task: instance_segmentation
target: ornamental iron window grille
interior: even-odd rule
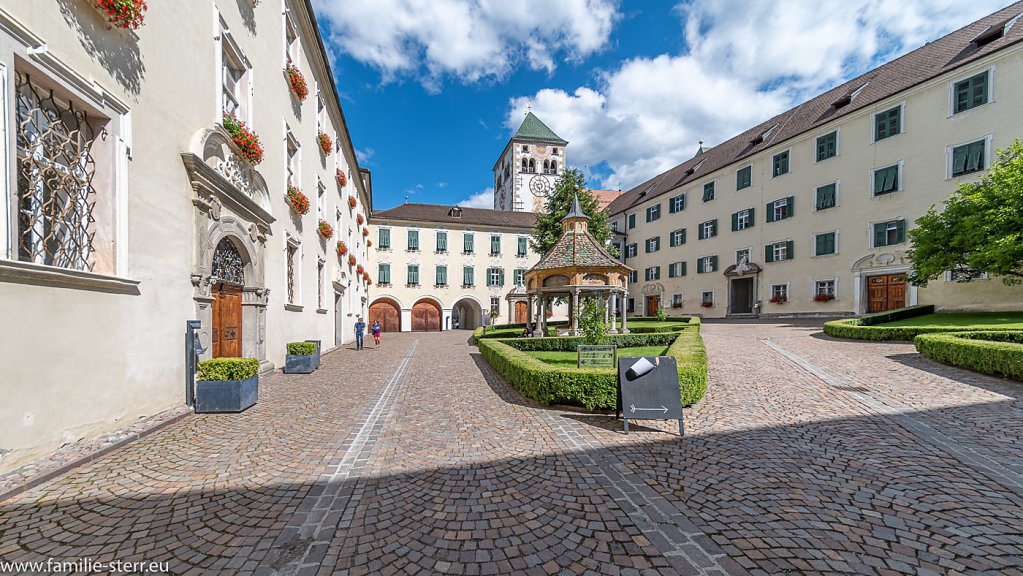
[[[212,261],[212,271],[211,275],[216,281],[240,286],[244,285],[244,264],[241,255],[233,243],[225,237],[219,243],[214,253]]]
[[[95,263],[92,244],[95,233],[89,229],[94,220],[93,215],[96,191],[92,183],[95,172],[95,161],[90,153],[97,137],[106,139],[106,131],[94,127],[85,111],[76,110],[72,102],[60,102],[51,91],[32,84],[29,74],[16,73],[16,88],[18,219],[18,260],[72,269],[91,271]]]

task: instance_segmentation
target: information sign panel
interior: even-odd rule
[[[577,367],[615,367],[616,363],[616,351],[617,347],[614,345],[580,345],[576,348],[578,356],[577,361]]]

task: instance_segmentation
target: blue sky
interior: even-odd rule
[[[591,188],[627,189],[691,157],[701,139],[712,146],[832,86],[1010,4],[1003,0],[978,0],[968,3],[952,0],[695,0],[690,2],[590,0],[313,0],[360,164],[373,170],[374,209],[387,209],[405,201],[492,207],[492,167],[529,107],[555,132],[568,141],[568,165],[584,170]]]

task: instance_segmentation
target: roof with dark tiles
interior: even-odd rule
[[[473,208],[463,208],[454,206],[418,203],[405,203],[390,209],[372,212],[371,218],[375,220],[388,220],[421,223],[433,223],[468,226],[487,226],[531,229],[535,227],[536,215],[530,212],[520,212]]]
[[[533,266],[530,270],[546,270],[577,267],[604,268],[618,268],[631,269],[612,257],[589,233],[570,231],[563,235],[549,252],[542,257],[538,263]]]
[[[536,116],[530,110],[512,139],[518,140],[547,142],[565,145],[569,143],[558,136]]]
[[[607,207],[610,215],[621,213],[638,204],[699,180],[716,171],[817,128],[836,119],[861,110],[908,89],[981,58],[1023,41],[1023,19],[1013,20],[1023,12],[1023,2],[1017,2],[1009,6],[832,89],[768,120],[716,146],[710,148],[683,163],[644,182],[620,195]],[[998,30],[1006,28],[1003,36],[997,37]]]

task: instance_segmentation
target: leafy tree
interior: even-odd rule
[[[659,305],[656,311],[656,319],[660,322],[665,322],[667,319],[667,314],[663,305]]]
[[[553,189],[548,193],[545,205],[545,213],[537,214],[537,222],[532,234],[531,246],[538,254],[546,254],[562,235],[562,220],[571,209],[574,194],[578,193],[580,204],[584,212],[590,219],[588,227],[590,234],[603,246],[607,246],[612,235],[606,214],[599,207],[598,200],[592,196],[586,188],[584,176],[576,169],[567,169],[557,180]]]
[[[603,343],[611,324],[605,320],[604,310],[600,298],[588,297],[583,299],[580,306],[581,311],[577,310],[579,326],[583,334],[583,340],[586,345],[599,345]]]
[[[1018,284],[1023,276],[1023,142],[1017,138],[1009,148],[997,151],[998,157],[987,174],[977,183],[961,183],[945,202],[945,209],[939,214],[932,205],[927,213],[916,221],[917,227],[907,233],[912,245],[908,253],[913,262],[909,278],[913,284],[922,285],[949,270],[957,270],[957,274],[963,281],[985,273],[1000,276],[1006,285]]]

